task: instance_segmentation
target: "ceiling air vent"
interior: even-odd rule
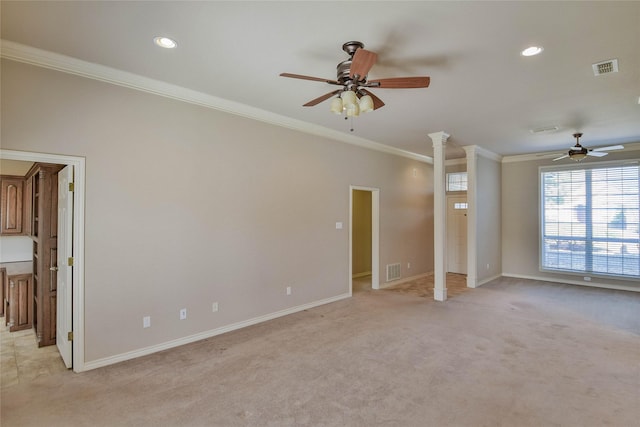
[[[529,131],[533,134],[550,133],[555,132],[559,130],[559,127],[555,125],[551,126],[550,126],[532,129]]]
[[[616,72],[618,72],[618,63],[617,59],[609,60],[594,64],[592,64],[593,71],[595,76]]]

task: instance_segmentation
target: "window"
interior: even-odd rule
[[[570,272],[583,274],[613,276],[626,279],[640,279],[639,236],[640,203],[639,196],[639,162],[612,163],[577,168],[540,168],[541,200],[541,255],[540,264],[542,270]]]
[[[446,173],[446,191],[450,192],[459,191],[467,191],[467,172],[460,172],[456,173]]]

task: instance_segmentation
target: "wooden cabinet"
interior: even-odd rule
[[[0,193],[1,197],[0,226],[0,235],[19,235],[24,234],[23,226],[24,216],[24,192],[25,180],[23,177],[9,176],[0,176]]]
[[[57,272],[57,225],[58,173],[62,166],[36,163],[26,175],[26,186],[29,192],[27,205],[31,208],[30,223],[28,227],[33,244],[33,322],[39,347],[56,344]]]

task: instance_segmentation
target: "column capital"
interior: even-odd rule
[[[443,131],[438,131],[440,132],[431,133],[427,135],[432,139],[433,145],[434,147],[439,146],[443,146],[446,142],[450,135],[446,133]]]
[[[475,154],[476,154],[477,148],[478,148],[477,145],[467,145],[469,146],[465,146],[461,147],[465,150],[467,157],[469,157]]]

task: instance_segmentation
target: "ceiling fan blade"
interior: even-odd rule
[[[615,146],[611,146],[595,148],[591,151],[609,151],[625,149],[623,145],[613,145]]]
[[[350,69],[350,77],[352,78],[356,75],[358,75],[360,80],[367,75],[369,71],[375,63],[377,59],[377,54],[373,52],[360,48],[355,51]]]
[[[376,110],[379,108],[383,107],[385,104],[383,101],[371,92],[365,89],[360,89],[361,91],[367,95],[371,96],[372,100],[373,100],[374,110]]]
[[[342,88],[337,90],[333,91],[314,99],[310,101],[303,105],[304,107],[314,106],[318,104],[323,101],[324,101],[341,92],[342,92]]]
[[[338,81],[321,78],[303,75],[287,73],[281,73],[280,76],[284,77],[300,79],[307,80],[325,82],[325,83],[339,85]]]
[[[586,154],[589,156],[599,157],[603,157],[607,155],[608,153],[600,151],[595,151],[591,150]]]
[[[570,156],[567,154],[565,154],[561,156],[554,159],[552,160],[555,161],[560,160],[566,158]]]
[[[367,85],[369,87],[374,87],[394,89],[409,88],[425,88],[429,86],[430,82],[430,77],[400,77],[396,78],[377,79],[373,81],[369,81]]]

